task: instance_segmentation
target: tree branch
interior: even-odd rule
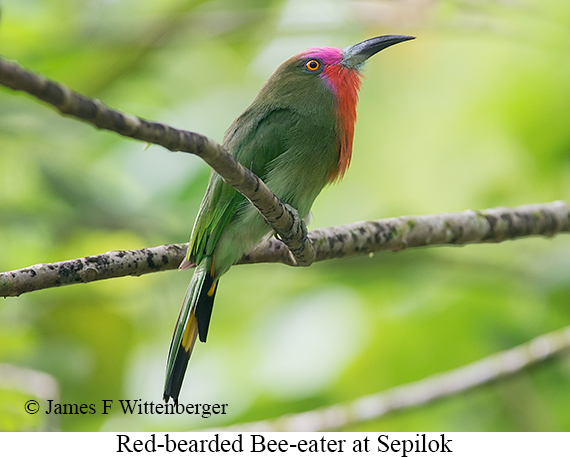
[[[148,121],[133,115],[127,114],[111,109],[100,101],[77,93],[62,84],[25,70],[14,63],[0,58],[0,84],[17,91],[23,91],[55,107],[60,113],[86,122],[98,128],[115,132],[123,136],[162,146],[168,150],[186,152],[199,156],[224,178],[223,179],[246,197],[258,210],[269,224],[287,245],[297,264],[305,266],[314,262],[314,252],[303,221],[299,218],[296,210],[282,203],[256,175],[244,167],[218,143],[200,134],[173,128],[165,124]]]
[[[561,232],[570,232],[570,206],[562,200],[550,203],[526,205],[513,208],[497,208],[480,211],[469,211],[422,216],[410,216],[355,223],[347,225],[314,230],[307,234],[314,247],[315,260],[319,261],[381,251],[397,251],[408,248],[432,245],[462,245],[470,243],[482,243],[497,242],[535,235],[553,236]],[[34,265],[23,269],[0,273],[0,296],[17,296],[23,293],[41,289],[131,275],[138,276],[143,274],[177,268],[184,256],[188,244],[175,244],[130,251],[114,251],[94,256],[54,263]],[[274,262],[295,266],[286,246],[278,239],[270,239],[257,247],[241,259],[240,264]]]
[[[392,413],[417,407],[489,384],[517,374],[529,367],[552,358],[570,349],[570,326],[560,330],[545,334],[514,348],[494,354],[456,369],[430,376],[422,380],[398,386],[379,393],[361,397],[349,402],[320,408],[302,413],[286,415],[275,419],[251,423],[239,424],[218,429],[215,431],[286,431],[305,432],[335,430],[378,419]]]

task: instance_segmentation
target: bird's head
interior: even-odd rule
[[[340,179],[349,166],[352,150],[352,143],[356,118],[356,108],[361,75],[360,70],[367,60],[380,51],[395,44],[416,38],[412,36],[400,35],[385,35],[368,39],[343,49],[329,47],[311,48],[296,55],[283,63],[268,80],[258,97],[275,104],[304,112],[311,116],[322,116],[328,112],[335,114],[339,143],[339,157],[338,168],[331,180]]]
[[[412,36],[400,35],[384,35],[365,40],[361,42],[343,49],[326,47],[320,48],[311,48],[295,56],[292,60],[297,60],[301,65],[303,72],[309,75],[319,75],[322,80],[329,86],[330,90],[336,93],[342,89],[342,85],[338,82],[339,75],[351,75],[360,76],[359,71],[368,59],[380,51],[395,44],[416,38]]]

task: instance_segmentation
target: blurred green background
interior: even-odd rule
[[[566,0],[519,1],[431,0],[386,1],[304,0],[274,1],[22,0],[1,2],[0,54],[120,110],[208,135],[219,141],[232,120],[246,108],[278,63],[311,46],[345,46],[382,33],[416,34],[419,39],[388,49],[370,60],[361,92],[352,165],[342,184],[325,189],[313,207],[312,228],[401,215],[425,214],[570,199],[570,3]],[[228,414],[207,419],[184,416],[101,414],[52,417],[24,414],[24,402],[32,397],[25,378],[0,376],[0,430],[132,431],[206,428],[265,419],[349,400],[463,365],[570,324],[570,239],[563,235],[551,239],[539,238],[459,248],[431,248],[325,262],[301,270],[273,264],[234,267],[221,281],[207,345],[199,345],[193,354],[180,400],[184,403],[229,403]],[[24,95],[0,88],[0,271],[106,252],[187,241],[210,171],[201,159],[128,140],[61,116]],[[57,395],[65,403],[99,403],[106,398],[161,402],[164,368],[173,327],[191,272],[174,271],[35,292],[0,301],[0,363],[48,374],[53,385],[46,395]],[[349,430],[570,431],[570,358],[558,358],[501,383],[355,427]]]

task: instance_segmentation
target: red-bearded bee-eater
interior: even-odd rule
[[[301,218],[306,218],[315,199],[325,185],[341,179],[350,164],[361,68],[368,58],[388,47],[415,37],[400,35],[386,35],[369,39],[344,49],[326,47],[309,49],[285,61],[267,81],[250,107],[235,120],[226,133],[223,143],[224,148],[244,166],[261,178],[281,201],[296,209]],[[212,172],[191,236],[187,255],[180,268],[196,267],[180,312],[169,351],[164,396],[166,402],[171,398],[177,403],[186,368],[196,340],[206,341],[207,334],[219,278],[245,254],[272,233],[271,228],[252,204],[241,194],[223,181],[219,174]]]

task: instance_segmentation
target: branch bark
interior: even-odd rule
[[[527,368],[562,354],[570,349],[570,326],[560,330],[545,334],[511,349],[496,353],[477,361],[447,372],[439,373],[418,381],[398,386],[379,393],[361,397],[349,402],[320,408],[302,413],[286,415],[275,419],[250,423],[239,424],[217,429],[215,431],[242,431],[257,432],[284,431],[307,432],[336,430],[384,417],[392,413],[417,407],[498,381],[521,372]]]
[[[315,260],[319,261],[381,251],[397,251],[408,248],[435,245],[462,245],[470,243],[482,243],[497,242],[535,235],[552,236],[562,232],[570,232],[570,208],[567,202],[556,201],[551,203],[526,205],[513,208],[497,208],[480,211],[469,210],[464,212],[402,217],[355,223],[347,225],[313,230],[307,235],[314,247]],[[17,296],[23,293],[41,289],[131,275],[136,276],[149,273],[177,268],[184,256],[188,244],[174,244],[129,251],[114,251],[94,256],[54,263],[34,265],[23,269],[0,273],[0,296]],[[240,264],[270,262],[296,266],[285,244],[276,239],[269,239],[241,259]]]
[[[0,58],[0,84],[13,90],[25,92],[53,106],[62,114],[88,123],[98,128],[115,132],[123,136],[162,146],[168,150],[190,153],[200,157],[222,176],[225,181],[245,196],[258,210],[269,224],[287,245],[296,264],[308,267],[314,260],[314,252],[310,241],[307,237],[307,230],[303,221],[299,218],[296,210],[282,203],[256,175],[244,167],[218,143],[202,135],[188,131],[176,129],[165,124],[145,120],[136,116],[111,109],[100,101],[77,93],[62,84],[25,70],[16,64]]]

